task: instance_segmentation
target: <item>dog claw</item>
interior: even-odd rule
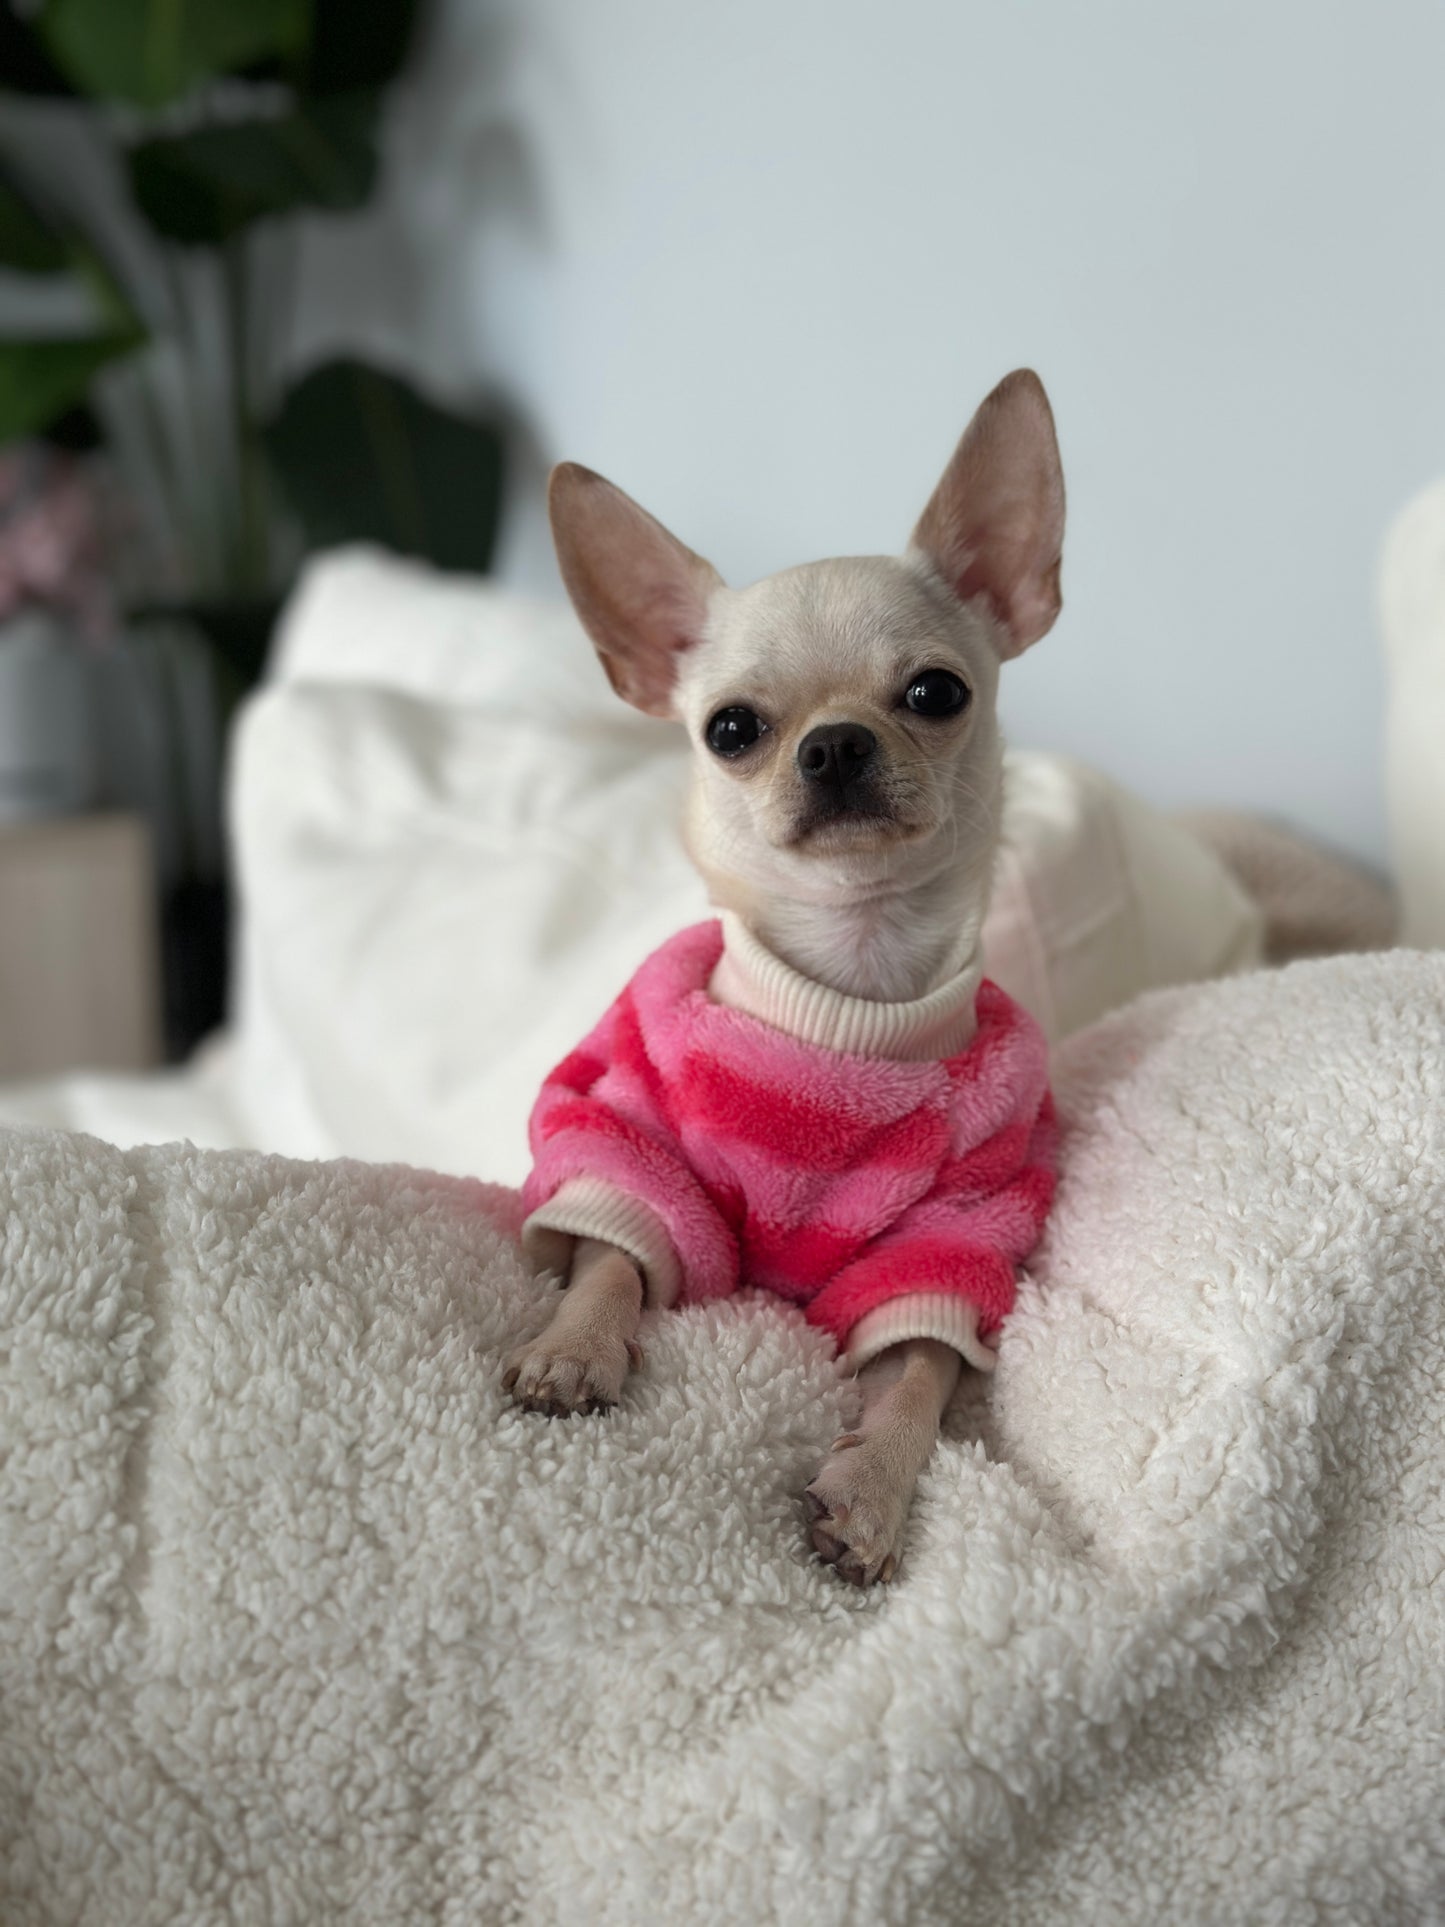
[[[839,1435],[805,1492],[807,1538],[820,1559],[832,1567],[841,1581],[861,1589],[891,1580],[897,1570],[899,1537],[908,1498],[881,1449],[877,1435],[872,1429]]]
[[[811,1542],[815,1551],[823,1562],[829,1564],[836,1564],[845,1550],[842,1544],[820,1523],[814,1525],[811,1534]]]
[[[611,1410],[613,1402],[605,1398],[595,1397],[579,1405],[571,1405],[558,1399],[544,1396],[528,1396],[519,1400],[520,1409],[534,1416],[541,1416],[551,1419],[564,1419],[574,1416],[595,1416]]]
[[[862,1552],[836,1535],[847,1519],[847,1507],[840,1506],[831,1512],[813,1492],[807,1490],[803,1495],[810,1514],[810,1540],[814,1551],[824,1564],[831,1566],[841,1580],[861,1590],[875,1582],[888,1583],[897,1569],[896,1555],[891,1552],[885,1555],[875,1572]]]
[[[809,1487],[803,1495],[809,1514],[810,1520],[829,1519],[832,1524],[838,1527],[845,1525],[849,1516],[849,1508],[846,1504],[836,1503],[830,1505]]]
[[[616,1403],[627,1371],[620,1343],[611,1356],[594,1354],[584,1346],[573,1348],[550,1341],[546,1333],[509,1359],[502,1376],[502,1388],[523,1410],[559,1419],[574,1414],[595,1414],[607,1411]]]

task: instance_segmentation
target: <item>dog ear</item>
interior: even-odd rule
[[[1060,570],[1064,517],[1064,485],[1051,408],[1039,377],[1027,369],[1012,372],[987,396],[970,423],[909,542],[965,602],[981,599],[1002,629],[1000,653],[1007,659],[1020,653],[1050,629],[1061,608]]]
[[[590,469],[566,462],[551,471],[548,508],[563,581],[617,694],[636,707],[657,717],[672,717],[677,655],[701,639],[709,598],[722,581],[710,564],[687,548],[627,495]]]

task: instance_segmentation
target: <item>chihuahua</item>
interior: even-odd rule
[[[720,1295],[743,1281],[777,1290],[834,1333],[859,1374],[862,1417],[834,1445],[804,1496],[810,1542],[821,1559],[858,1586],[893,1577],[912,1493],[964,1364],[992,1366],[990,1337],[1012,1300],[1014,1268],[1037,1237],[1052,1189],[1051,1117],[1043,1044],[1026,1017],[980,975],[979,946],[998,838],[1002,774],[996,700],[999,666],[1047,633],[1059,611],[1064,492],[1052,414],[1039,378],[1023,369],[1001,381],[970,422],[903,555],[817,561],[736,590],[610,482],[573,463],[552,472],[549,509],[564,582],[617,694],[643,711],[684,725],[696,752],[684,837],[722,919],[664,945],[589,1040],[550,1079],[532,1123],[538,1169],[526,1195],[528,1252],[567,1280],[551,1324],[509,1360],[503,1384],[525,1408],[554,1415],[605,1408],[641,1359],[637,1338],[643,1306]]]

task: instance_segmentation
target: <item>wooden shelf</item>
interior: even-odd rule
[[[135,1072],[152,1068],[161,1060],[157,903],[148,833],[140,818],[117,814],[99,814],[0,825],[0,1079],[31,1078],[79,1068]]]

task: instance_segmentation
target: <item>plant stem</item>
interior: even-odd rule
[[[223,591],[233,571],[224,487],[219,482],[213,400],[216,383],[207,378],[213,371],[214,356],[207,353],[216,343],[209,341],[196,307],[196,276],[180,250],[165,244],[158,249],[158,258],[167,284],[172,322],[171,338],[175,353],[175,373],[170,418],[176,444],[178,465],[190,476],[192,541],[190,594]]]
[[[183,669],[180,644],[174,632],[162,624],[153,634],[151,640],[165,751],[165,771],[167,799],[172,810],[176,834],[179,879],[183,882],[196,880],[200,870],[197,832],[193,817],[193,794],[186,712],[182,688]]]
[[[194,570],[197,554],[204,549],[203,519],[197,512],[194,491],[186,488],[168,425],[153,348],[134,371],[133,400],[135,422],[148,453],[162,518],[158,547],[163,565],[172,559],[169,551],[181,548]]]
[[[263,594],[269,585],[268,507],[255,392],[255,347],[252,338],[253,305],[251,299],[250,259],[246,237],[240,234],[223,245],[220,260],[224,291],[230,403],[238,495],[238,588],[244,593]]]

